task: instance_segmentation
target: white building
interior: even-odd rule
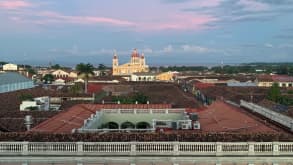
[[[18,70],[18,66],[16,64],[12,64],[11,63],[3,65],[3,71],[17,71]]]
[[[68,76],[70,78],[76,78],[74,79],[78,78],[78,76],[77,72],[73,71],[71,71]]]
[[[65,85],[66,83],[64,82],[66,81],[60,78],[58,79],[56,79],[56,80],[52,82],[52,84],[57,85]]]
[[[135,82],[144,81],[142,82],[151,81],[156,81],[156,77],[157,75],[156,73],[142,72],[140,73],[135,73],[131,74],[130,79],[130,81],[137,81]]]
[[[33,109],[36,110],[42,110],[46,111],[50,110],[50,98],[46,96],[44,97],[33,98],[35,99],[33,100],[28,100],[22,101],[22,103],[20,105],[20,111],[28,111]]]
[[[52,72],[51,74],[56,78],[65,78],[69,77],[69,73],[63,70],[59,69],[57,70]]]

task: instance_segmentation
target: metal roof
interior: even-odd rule
[[[15,83],[28,82],[32,81],[31,79],[27,78],[26,77],[19,74],[20,73],[10,72],[3,72],[5,73],[0,73],[0,85],[9,84]]]

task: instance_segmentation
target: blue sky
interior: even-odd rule
[[[6,61],[18,63],[46,64],[50,62],[68,65],[73,65],[80,62],[89,62],[95,65],[102,63],[110,65],[114,50],[116,50],[121,63],[128,61],[132,49],[136,48],[145,55],[149,65],[195,65],[213,63],[213,64],[228,63],[261,62],[293,62],[293,0],[287,0],[82,0],[0,0],[0,61]]]

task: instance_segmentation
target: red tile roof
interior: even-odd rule
[[[272,78],[274,82],[293,82],[293,76],[279,75],[273,75]]]
[[[293,76],[281,75],[260,75],[259,77],[258,75],[258,80],[264,82],[293,82]]]
[[[192,113],[195,112],[199,114],[199,120],[201,124],[201,130],[204,132],[237,132],[250,133],[269,132],[273,133],[277,132],[276,128],[260,119],[258,117],[254,116],[240,108],[235,107],[227,104],[221,101],[216,101],[211,105],[207,107],[199,109],[193,109],[187,108],[186,112]],[[31,131],[36,132],[59,133],[71,133],[72,129],[79,128],[83,126],[85,120],[87,119],[98,110],[105,109],[114,109],[118,108],[125,109],[129,109],[133,108],[138,109],[151,108],[155,109],[166,108],[171,108],[171,105],[167,104],[81,104],[73,107],[64,112],[62,112],[57,115],[34,127]]]
[[[43,122],[32,129],[31,131],[36,132],[60,133],[71,133],[72,129],[79,128],[83,126],[84,122],[84,120],[88,119],[91,115],[96,113],[97,110],[106,109],[156,109],[160,109],[171,108],[171,104],[81,104],[74,106],[69,109],[66,111],[62,112],[51,118]]]
[[[254,133],[258,133],[260,132],[267,133],[269,132],[274,133],[278,132],[275,129],[268,125],[263,123],[262,120],[255,116],[248,113],[244,110],[240,108],[235,107],[221,101],[217,101],[212,104],[213,105],[208,106],[206,110],[198,112],[200,124],[201,124],[201,129],[205,132],[233,132]]]

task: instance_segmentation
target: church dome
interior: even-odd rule
[[[132,53],[131,57],[139,57],[139,52],[138,54],[137,49],[134,49]]]

